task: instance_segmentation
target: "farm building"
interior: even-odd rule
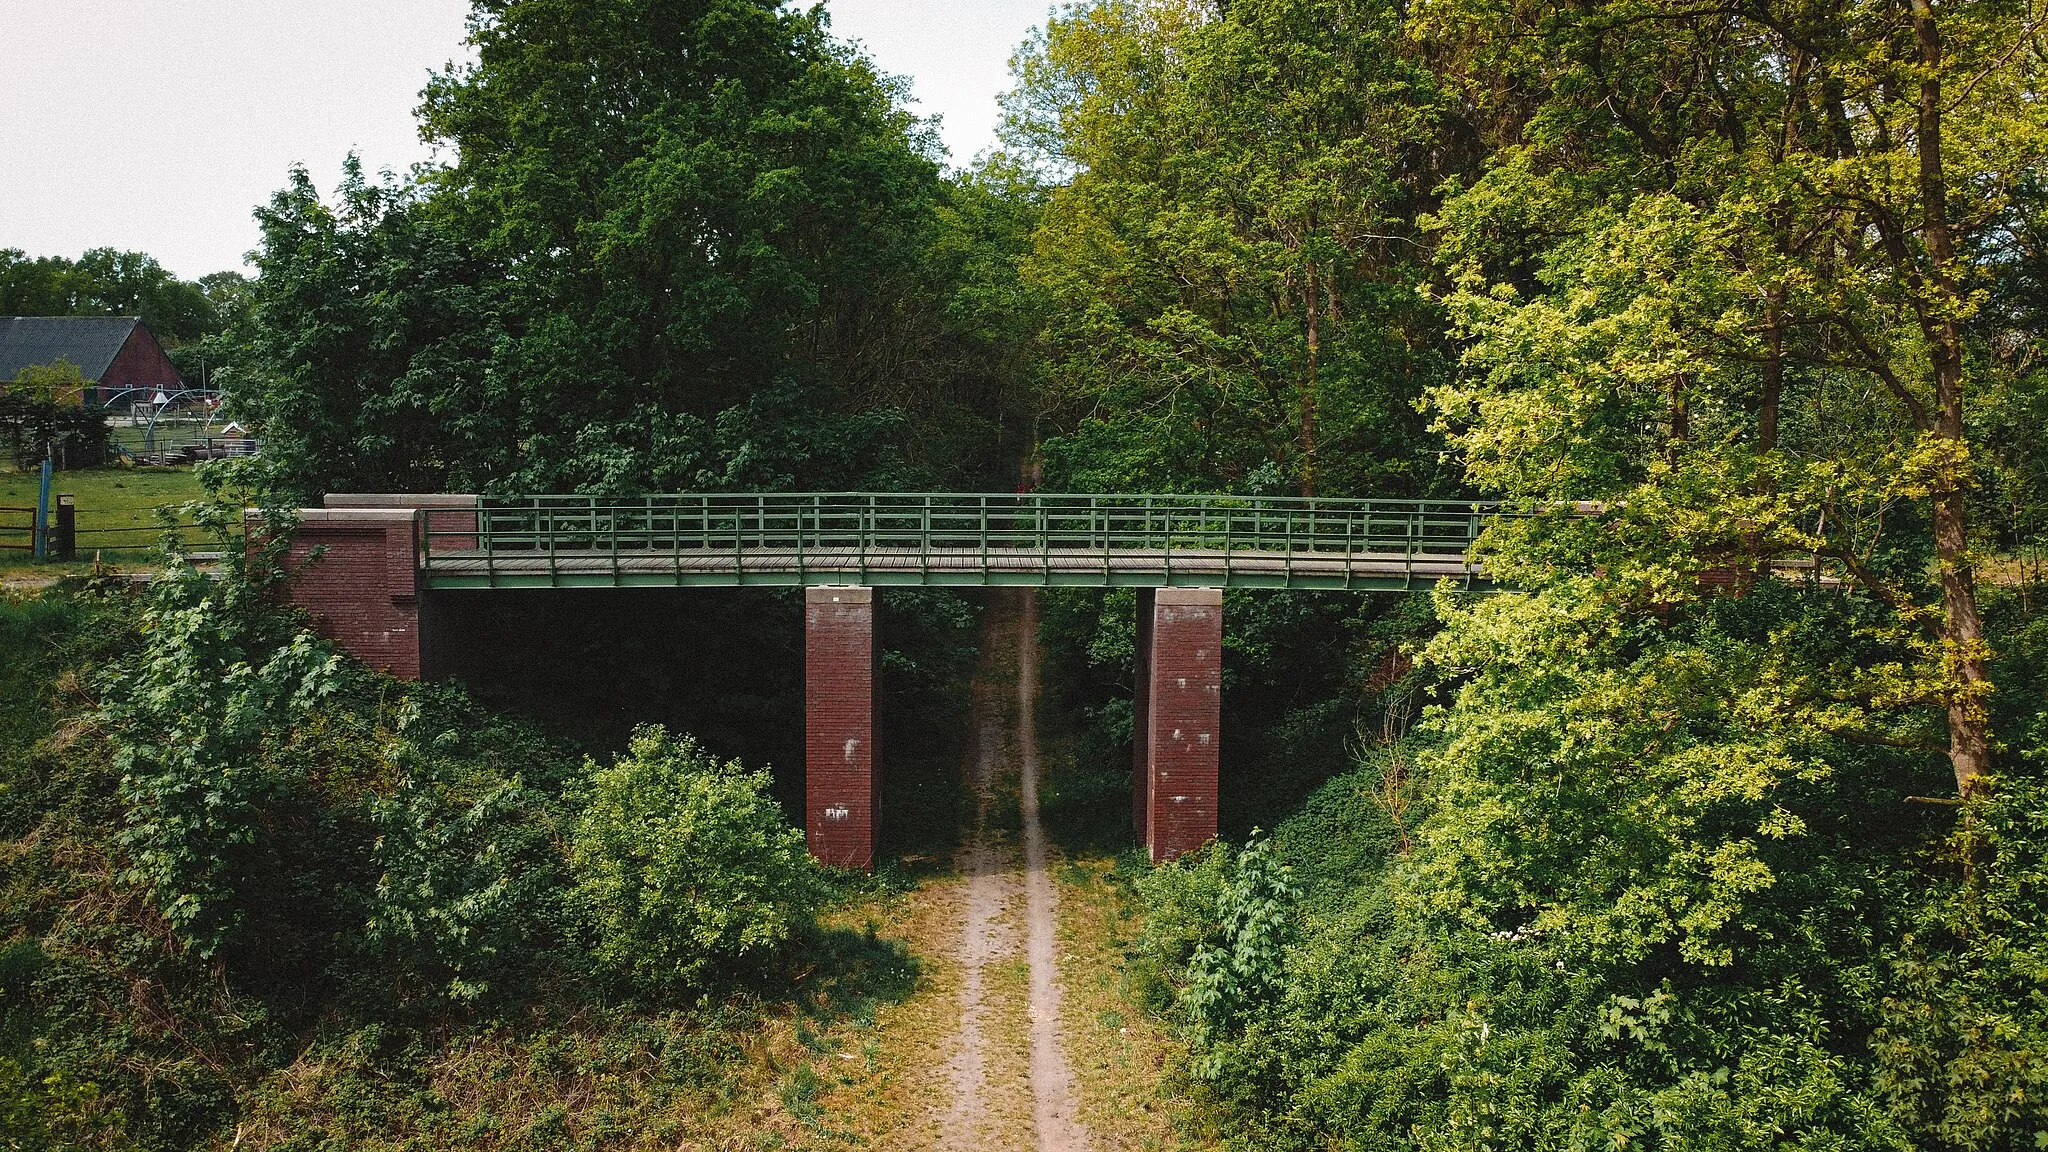
[[[157,392],[172,393],[184,387],[180,377],[151,331],[138,317],[0,317],[0,389],[27,367],[67,361],[95,386],[87,391],[86,400],[126,408],[134,397],[128,390],[147,389],[139,398],[145,403]]]

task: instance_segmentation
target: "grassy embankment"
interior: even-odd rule
[[[571,962],[499,998],[464,1007],[396,1006],[379,992],[375,964],[343,947],[305,981],[263,980],[262,957],[204,959],[177,945],[148,902],[125,877],[118,837],[125,807],[94,697],[106,661],[136,646],[136,603],[118,588],[102,595],[59,588],[28,597],[0,597],[0,1132],[20,1126],[24,1147],[240,1148],[839,1147],[844,1141],[818,1097],[870,1048],[877,1008],[904,999],[919,977],[916,961],[896,942],[864,931],[868,908],[893,898],[848,877],[843,909],[758,977],[676,1000],[621,998],[586,985]],[[286,735],[287,760],[318,762],[306,775],[334,833],[304,848],[334,870],[391,784],[387,749],[401,685],[372,679],[330,701]],[[522,771],[530,782],[574,772],[574,756],[511,717],[493,716],[443,692],[423,691],[426,718],[467,731],[463,772]],[[314,932],[293,943],[298,952],[321,945]]]
[[[202,494],[193,468],[110,468],[59,472],[52,481],[53,503],[56,493],[76,496],[79,561],[34,563],[25,547],[31,543],[29,532],[31,513],[0,511],[0,579],[15,583],[89,571],[96,552],[106,564],[133,564],[152,560],[160,533],[154,510],[198,498]],[[34,508],[40,479],[36,472],[0,471],[0,508]]]

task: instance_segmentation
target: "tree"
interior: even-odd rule
[[[333,490],[406,491],[473,490],[511,471],[518,446],[517,403],[493,371],[493,355],[507,340],[500,318],[503,268],[476,256],[426,204],[422,188],[389,179],[373,183],[351,158],[334,204],[325,204],[302,168],[257,216],[264,235],[240,367],[225,377],[233,413],[265,434],[268,483],[298,499]]]
[[[472,36],[477,62],[434,79],[423,97],[422,132],[452,147],[454,166],[375,183],[353,170],[330,205],[299,178],[265,212],[251,371],[235,388],[242,410],[289,450],[279,481],[303,496],[335,486],[487,487],[590,492],[908,485],[913,474],[977,474],[1021,380],[1011,324],[991,326],[984,302],[1026,204],[1000,176],[943,184],[930,134],[901,107],[902,89],[830,35],[823,15],[752,0],[512,0],[477,3]]]
[[[2048,153],[2038,57],[2042,9],[2023,0],[1963,0],[1905,5],[1794,1],[1761,5],[1600,4],[1583,10],[1514,11],[1486,2],[1444,6],[1431,17],[1432,34],[1473,44],[1467,73],[1510,89],[1549,91],[1520,145],[1502,151],[1484,176],[1449,200],[1435,222],[1455,285],[1447,299],[1470,344],[1464,378],[1433,395],[1474,482],[1532,505],[1560,499],[1604,502],[1604,531],[1559,527],[1582,563],[1596,564],[1645,604],[1697,596],[1700,571],[1733,565],[1755,572],[1787,554],[1815,555],[1836,565],[1853,587],[1884,602],[1916,641],[1913,657],[1864,694],[1881,707],[1930,703],[1944,711],[1954,779],[1966,794],[1990,768],[1988,649],[1977,604],[1969,506],[1981,463],[1971,415],[1986,393],[1983,366],[1966,338],[1987,286],[1986,250],[2021,184]]]
[[[834,429],[832,415],[856,409],[860,350],[885,331],[929,229],[939,170],[892,85],[829,35],[821,17],[751,0],[516,0],[478,4],[475,67],[441,77],[425,92],[423,131],[454,146],[458,162],[434,181],[445,194],[437,203],[476,252],[513,272],[500,307],[508,333],[499,371],[515,404],[524,448],[518,479],[527,487],[690,487],[788,483],[803,464],[846,478],[847,434],[872,443],[875,427]]]
[[[1302,493],[1428,488],[1433,482],[1408,470],[1422,437],[1412,400],[1438,373],[1432,314],[1412,289],[1426,271],[1411,219],[1440,173],[1440,155],[1428,146],[1440,109],[1436,80],[1409,48],[1397,6],[1353,0],[1242,0],[1218,11],[1182,0],[1107,0],[1054,20],[1018,60],[1020,90],[1009,99],[1008,140],[1051,176],[1072,175],[1051,193],[1024,275],[1046,295],[1053,397],[1076,440],[1047,446],[1053,463],[1078,452],[1108,485],[1293,487]],[[1137,450],[1112,465],[1119,439]]]
[[[54,459],[59,467],[96,466],[104,462],[110,434],[104,409],[84,402],[84,392],[88,385],[75,366],[60,358],[55,364],[25,366],[0,394],[0,429],[5,431],[16,467],[25,470],[38,466],[45,459]]]
[[[75,262],[58,256],[30,260],[20,249],[0,249],[0,315],[69,316],[126,315],[139,316],[161,340],[172,346],[220,331],[225,323],[202,283],[180,281],[148,254],[97,247],[87,251]]]

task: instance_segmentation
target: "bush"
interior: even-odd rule
[[[1893,959],[1894,987],[1883,1003],[1883,1023],[1875,1035],[1879,1086],[1895,1112],[1918,1129],[1933,1134],[1935,1146],[1969,1151],[2048,1146],[2048,914],[2048,780],[2017,772],[1996,781],[1987,795],[1976,799],[1941,854],[1953,878],[1930,886],[1909,913],[1907,933]],[[2048,748],[2026,755],[2026,769],[2048,759]]]
[[[240,506],[219,502],[186,506],[212,529],[228,558],[216,577],[202,573],[176,556],[155,580],[141,621],[142,651],[106,671],[100,721],[112,739],[128,818],[119,840],[128,853],[127,880],[145,890],[182,942],[209,958],[236,941],[248,913],[251,865],[267,830],[265,815],[289,786],[264,755],[341,683],[342,658],[273,602],[285,530],[253,549],[239,533]]]
[[[637,730],[627,753],[606,769],[590,763],[585,807],[575,829],[571,855],[577,897],[598,938],[591,958],[600,973],[650,993],[700,985],[720,968],[760,962],[808,923],[824,893],[821,877],[805,852],[802,832],[789,827],[769,794],[769,775],[745,772],[736,761],[720,764],[688,737],[672,739],[658,726]]]
[[[416,700],[401,704],[398,736],[384,749],[384,761],[398,776],[390,793],[369,798],[369,819],[376,832],[372,858],[378,877],[360,942],[377,969],[393,978],[399,1001],[440,998],[459,1003],[476,1002],[512,977],[531,974],[547,961],[563,880],[556,815],[546,793],[521,778],[466,761],[461,733],[449,729],[423,741],[419,735],[430,726]]]
[[[1180,995],[1180,1005],[1198,1054],[1190,1069],[1198,1077],[1215,1079],[1227,1066],[1216,1049],[1242,1034],[1247,1017],[1272,1002],[1282,988],[1285,950],[1294,938],[1293,914],[1300,895],[1287,866],[1276,858],[1271,840],[1253,839],[1231,862],[1231,877],[1217,897],[1216,914],[1221,929],[1215,940],[1198,945],[1189,960],[1187,982]]]
[[[1135,886],[1147,913],[1131,959],[1131,980],[1136,997],[1153,1011],[1166,1012],[1175,1006],[1193,956],[1222,937],[1223,928],[1218,908],[1229,885],[1231,857],[1228,845],[1218,839],[1177,860],[1139,874]]]

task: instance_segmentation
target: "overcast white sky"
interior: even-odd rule
[[[72,258],[97,245],[149,252],[182,278],[238,266],[258,237],[249,212],[282,185],[290,164],[305,162],[323,191],[335,185],[342,156],[355,149],[371,169],[403,168],[430,155],[415,133],[412,111],[428,74],[462,55],[466,0],[0,0],[0,209],[0,247]],[[1008,86],[1008,55],[1046,15],[1049,0],[828,0],[836,33],[863,43],[883,71],[911,77],[920,114],[942,116],[942,136],[959,165],[993,143],[997,94]]]

